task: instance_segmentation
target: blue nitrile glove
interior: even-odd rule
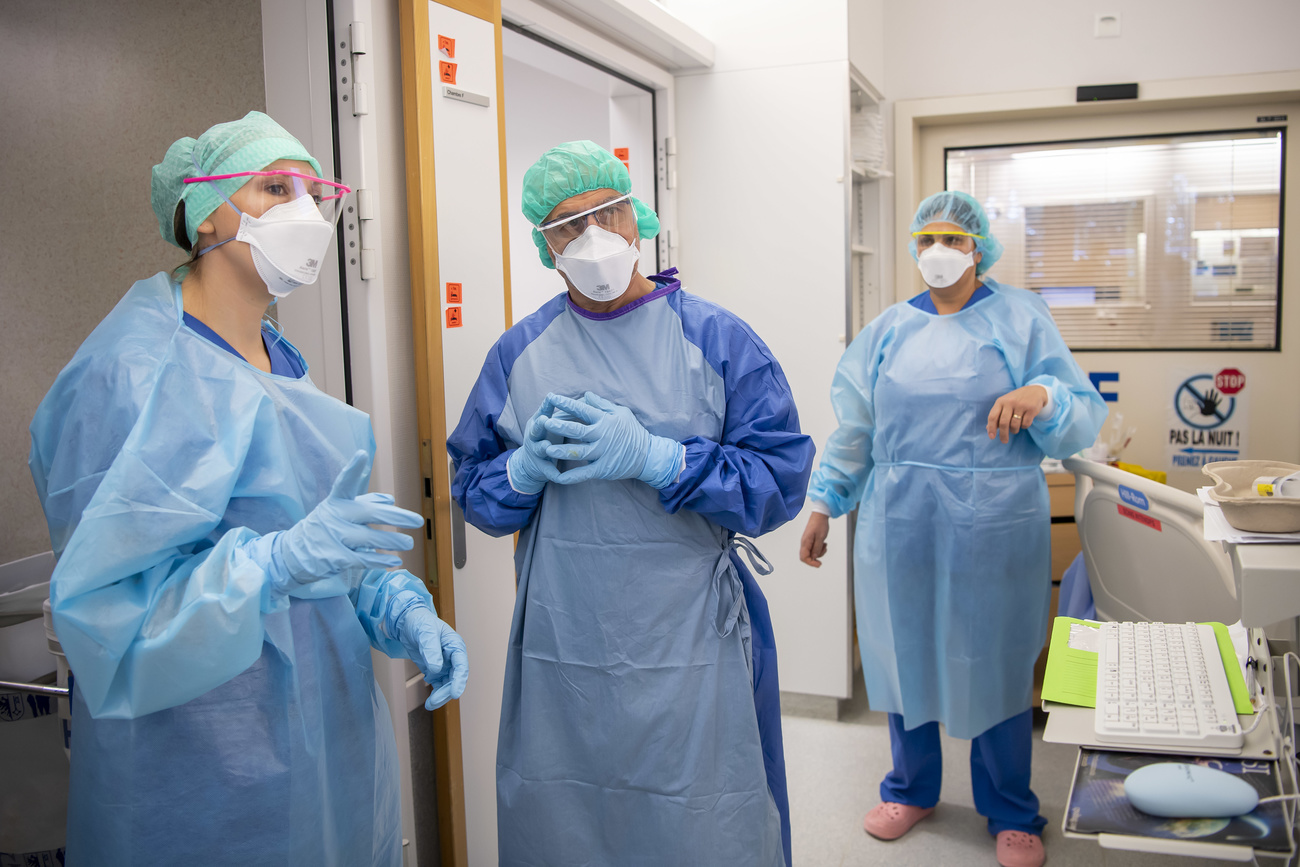
[[[541,492],[548,481],[557,481],[561,472],[545,452],[550,443],[546,438],[547,432],[543,424],[553,410],[555,394],[548,394],[523,429],[524,443],[510,454],[507,460],[507,474],[510,485],[517,493],[536,494]]]
[[[557,395],[549,397],[555,408],[571,414],[577,420],[543,419],[542,424],[548,432],[576,441],[546,447],[547,456],[557,460],[589,460],[586,466],[564,472],[557,481],[563,484],[572,484],[595,479],[638,479],[659,490],[675,481],[684,467],[685,448],[675,440],[650,434],[628,408],[611,402],[588,391],[581,401]]]
[[[425,704],[426,709],[432,711],[463,694],[468,678],[468,666],[466,646],[462,638],[436,615],[435,611],[415,592],[405,591],[396,595],[390,606],[392,623],[385,622],[385,628],[399,640],[433,689]]]
[[[401,566],[399,557],[378,550],[411,550],[415,541],[407,534],[373,529],[368,524],[379,524],[410,528],[422,527],[425,522],[422,516],[393,505],[394,499],[389,494],[365,493],[371,462],[366,451],[359,449],[335,479],[330,495],[315,507],[309,515],[287,530],[275,534],[270,549],[270,561],[267,565],[273,586],[282,593],[288,593],[297,586],[352,572],[359,582],[366,570]]]

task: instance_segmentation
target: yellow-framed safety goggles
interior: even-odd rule
[[[910,233],[913,237],[925,235],[944,236],[950,235],[985,239],[986,236],[960,231],[937,230],[935,231],[918,231]]]

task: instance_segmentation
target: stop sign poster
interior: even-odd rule
[[[1246,396],[1249,392],[1249,378],[1241,367],[1229,364],[1220,367],[1200,370],[1183,370],[1171,375],[1166,455],[1171,469],[1197,469],[1211,462],[1241,459],[1247,450]]]

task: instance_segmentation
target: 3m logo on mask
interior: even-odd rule
[[[317,259],[310,258],[306,260],[306,264],[309,269],[315,269],[319,267],[319,263]]]
[[[601,284],[597,284],[595,288],[599,291],[606,292],[610,291],[610,284],[606,283]]]

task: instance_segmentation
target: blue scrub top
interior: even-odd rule
[[[294,378],[300,378],[305,372],[297,357],[287,351],[281,338],[274,330],[264,324],[262,330],[263,341],[270,360],[272,374]],[[244,360],[242,355],[203,322],[188,312],[184,312],[183,317],[185,325],[210,342]]]
[[[910,299],[908,303],[914,307],[930,314],[938,315],[938,311],[933,302],[930,292],[927,290]],[[976,303],[992,295],[992,291],[986,286],[982,284],[977,287],[975,291],[961,309],[964,310],[972,306]]]

